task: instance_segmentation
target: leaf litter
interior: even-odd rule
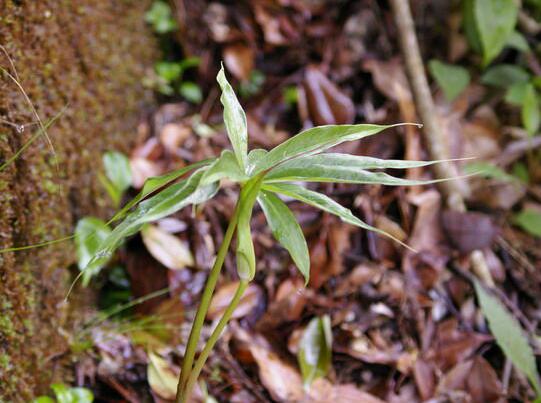
[[[529,323],[529,338],[538,337],[541,254],[539,237],[522,231],[533,220],[520,224],[527,211],[540,211],[539,166],[532,166],[526,183],[483,174],[466,180],[463,187],[471,213],[448,212],[436,187],[391,188],[378,185],[309,184],[310,190],[322,190],[369,224],[390,233],[416,250],[410,251],[374,233],[369,233],[288,197],[282,199],[299,221],[308,242],[311,262],[310,282],[306,288],[284,248],[277,244],[265,224],[264,211],[256,207],[251,229],[258,265],[255,280],[249,287],[202,375],[210,395],[220,401],[335,402],[433,402],[456,401],[481,402],[532,401],[536,392],[519,371],[513,370],[488,329],[492,318],[484,319],[469,273],[469,252],[483,249],[492,274],[510,309],[520,311]],[[145,180],[217,155],[227,143],[214,78],[222,60],[238,86],[250,84],[255,72],[264,79],[240,100],[246,111],[250,148],[272,148],[294,133],[320,124],[414,122],[418,120],[388,9],[377,1],[348,2],[330,7],[332,1],[253,1],[239,7],[230,3],[177,0],[182,15],[176,23],[184,34],[176,37],[184,57],[200,57],[196,80],[206,96],[199,106],[172,97],[141,122],[130,160],[133,191],[142,189]],[[208,273],[233,211],[236,191],[226,188],[206,204],[152,224],[130,240],[115,261],[127,268],[132,299],[168,287],[169,293],[139,305],[129,322],[107,322],[93,331],[93,345],[79,364],[80,382],[91,386],[101,400],[166,401],[173,399],[187,333]],[[451,97],[435,88],[435,100],[452,158],[475,157],[506,170],[532,153],[532,144],[509,129],[520,125],[520,113],[503,114],[502,99],[474,78]],[[333,151],[381,158],[429,160],[418,127],[406,126],[379,137],[337,146]],[[311,351],[330,349],[330,356],[308,388],[297,358],[305,331],[316,318],[327,318],[331,337],[304,337],[315,343]],[[205,339],[233,296],[238,283],[234,256],[228,256],[202,332]],[[462,32],[451,30],[453,54],[446,56],[442,33],[423,31],[420,37],[431,60],[464,60]],[[404,173],[406,179],[431,179],[430,168],[419,166]],[[452,24],[453,15],[430,14],[429,24]],[[413,1],[414,9],[421,14],[432,8],[426,1]],[[149,314],[157,321],[139,322]],[[541,348],[533,342],[533,353],[539,355]],[[203,393],[197,392],[194,401],[203,401]]]

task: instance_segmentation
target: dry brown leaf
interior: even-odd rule
[[[159,227],[154,225],[149,225],[144,227],[141,233],[144,244],[153,257],[169,269],[177,270],[194,265],[194,260],[186,242],[182,241],[177,237],[165,231]]]
[[[461,330],[458,325],[458,321],[453,318],[444,321],[438,324],[436,330],[430,353],[427,358],[432,357],[439,368],[445,370],[468,358],[484,343],[493,339],[489,336],[471,331]]]
[[[490,247],[498,232],[496,227],[489,216],[478,212],[460,212],[449,210],[442,212],[442,222],[445,233],[453,245],[462,253],[468,253],[478,249],[482,249]]]
[[[223,56],[224,62],[228,70],[239,80],[248,80],[254,67],[254,50],[250,47],[240,43],[226,46],[223,52]]]
[[[267,11],[263,5],[255,2],[254,10],[256,19],[263,31],[266,43],[273,45],[283,45],[288,43],[287,38],[282,34],[280,24],[280,20]]]
[[[362,391],[353,385],[348,384],[336,385],[323,378],[316,379],[308,390],[304,390],[302,379],[298,369],[287,363],[276,354],[265,339],[258,335],[252,335],[237,327],[235,334],[236,338],[246,344],[258,366],[260,380],[274,400],[279,402],[328,403],[326,402],[345,403],[361,402],[366,403],[383,403],[383,401],[372,395]]]
[[[192,131],[190,127],[188,126],[176,123],[169,123],[164,125],[159,135],[160,141],[163,146],[164,146],[165,150],[172,154],[176,154],[177,150],[182,146],[187,138],[191,135]]]
[[[132,184],[134,188],[139,189],[143,187],[144,183],[149,177],[161,175],[162,171],[161,167],[156,163],[152,161],[145,158],[139,157],[131,157],[130,160],[130,164],[132,176]]]
[[[463,390],[469,395],[472,403],[480,403],[503,402],[503,391],[502,386],[495,371],[482,356],[477,356],[472,359],[459,363],[444,376],[440,381],[437,388],[437,393],[442,394],[451,391]]]
[[[315,66],[307,66],[305,74],[305,79],[303,82],[309,114],[311,119],[316,125],[339,124],[349,124],[353,122],[355,115],[355,111],[353,103],[349,97],[347,96]]]
[[[180,369],[153,352],[149,352],[148,356],[149,358],[149,363],[147,367],[147,376],[148,382],[153,392],[163,399],[173,400],[176,395],[178,381],[179,379]]]
[[[240,282],[237,281],[226,284],[219,288],[213,297],[206,317],[211,320],[219,318],[223,313],[232,300]],[[263,297],[263,293],[261,289],[258,285],[251,283],[247,288],[240,300],[239,304],[233,313],[231,318],[240,318],[245,316],[249,313],[259,304]]]

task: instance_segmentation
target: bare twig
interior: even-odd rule
[[[390,0],[398,32],[402,54],[406,63],[406,69],[414,97],[416,108],[424,126],[423,130],[426,143],[432,159],[439,160],[449,159],[448,144],[441,130],[437,115],[424,68],[417,39],[413,20],[408,0]],[[464,183],[455,179],[445,181],[440,183],[440,188],[445,197],[448,206],[455,211],[466,211],[463,197],[468,191]],[[481,251],[474,251],[471,255],[472,266],[477,276],[486,284],[490,286],[494,285],[492,277]],[[443,162],[433,166],[435,174],[439,179],[450,179],[458,176],[455,166],[450,162]]]

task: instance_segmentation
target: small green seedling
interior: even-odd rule
[[[310,262],[307,244],[300,226],[294,215],[281,197],[295,199],[337,216],[347,223],[388,236],[392,236],[363,222],[350,211],[324,194],[308,189],[298,182],[332,182],[358,184],[419,185],[436,182],[403,179],[391,176],[380,170],[387,168],[401,169],[426,166],[439,162],[389,160],[335,153],[324,153],[330,148],[344,142],[355,141],[378,133],[387,128],[399,126],[366,124],[322,126],[303,131],[269,151],[261,149],[248,150],[248,137],[246,116],[231,86],[228,82],[222,67],[216,78],[222,90],[221,101],[224,108],[224,121],[233,150],[224,150],[218,158],[207,160],[147,181],[139,194],[115,215],[113,221],[123,219],[100,243],[85,269],[91,275],[96,274],[126,238],[138,232],[145,224],[170,215],[189,205],[201,204],[215,196],[220,188],[221,179],[227,179],[238,184],[240,188],[238,200],[209,276],[192,328],[185,352],[176,401],[186,402],[211,351],[232,315],[249,283],[255,277],[256,263],[250,225],[253,208],[256,203],[261,206],[274,237],[288,252],[308,284],[310,271]],[[207,342],[199,357],[194,361],[202,326],[226,255],[235,234],[237,270],[240,281],[234,297]],[[190,171],[194,171],[189,177],[176,181]],[[153,196],[145,198],[157,190]]]
[[[200,59],[196,57],[192,57],[177,61],[160,61],[155,64],[155,70],[157,78],[155,81],[151,80],[146,83],[164,95],[171,96],[177,92],[190,102],[198,104],[203,100],[203,95],[200,87],[194,82],[183,80],[184,73],[188,69],[196,67],[200,64]]]
[[[108,151],[102,157],[105,170],[105,175],[100,174],[99,178],[114,203],[115,207],[119,207],[123,193],[132,185],[132,177],[129,159],[122,153],[114,151]]]
[[[153,3],[149,11],[145,15],[145,21],[151,25],[156,33],[160,34],[164,34],[175,31],[178,27],[177,23],[173,16],[171,8],[167,2],[159,0],[155,0]]]
[[[33,400],[33,403],[92,403],[94,399],[92,392],[88,389],[80,387],[69,387],[63,384],[57,383],[51,385],[51,389],[52,389],[55,395],[55,399],[48,396],[40,396]]]

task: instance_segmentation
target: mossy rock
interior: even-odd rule
[[[141,86],[143,76],[156,57],[156,45],[143,20],[149,1],[76,0],[3,0],[0,21],[0,43],[12,58],[22,85],[43,120],[50,119],[68,105],[64,113],[48,131],[54,151],[44,138],[37,139],[19,158],[0,173],[0,249],[52,240],[71,234],[79,217],[89,214],[106,216],[109,203],[97,179],[102,153],[109,149],[128,150],[136,132],[137,122],[141,112],[153,104],[152,94]],[[58,358],[66,354],[68,347],[60,329],[70,332],[66,319],[69,306],[63,302],[71,277],[68,268],[74,261],[74,250],[71,244],[63,243],[44,248],[0,255],[0,401],[26,401],[47,389],[52,378],[57,377]],[[15,84],[4,74],[0,74],[0,119],[21,125],[35,120],[34,115]],[[26,126],[22,134],[6,123],[0,123],[0,163],[10,158],[35,132],[35,126]],[[0,65],[14,74],[5,55],[0,55]]]

